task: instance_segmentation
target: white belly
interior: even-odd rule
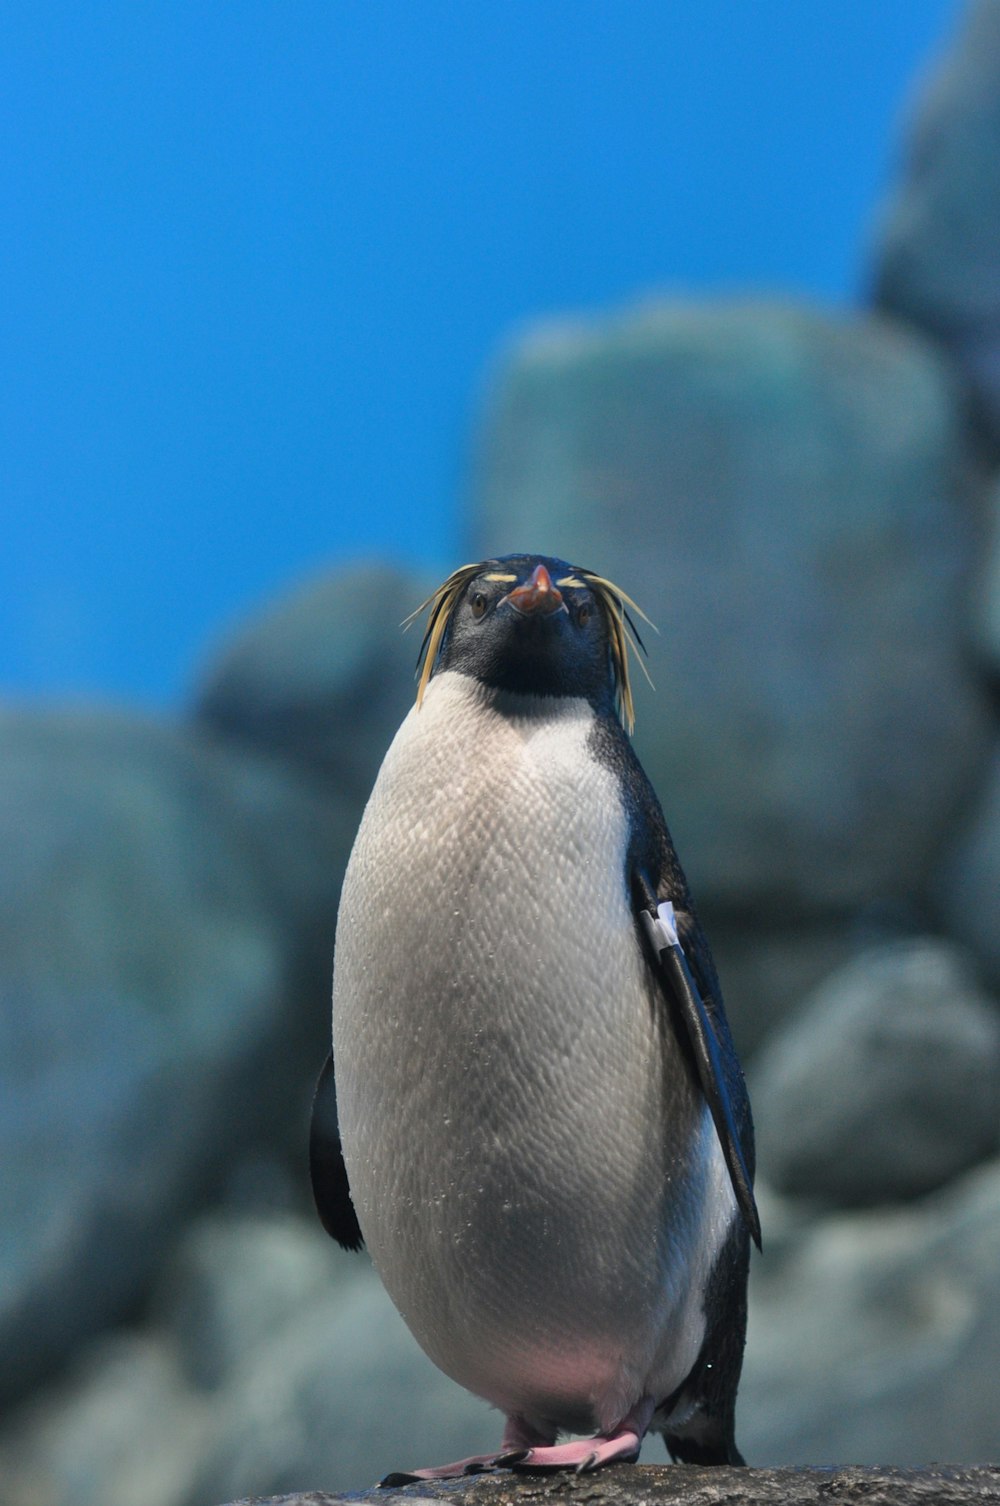
[[[411,712],[389,750],[364,817],[345,879],[338,924],[334,987],[334,1050],[341,1131],[352,1195],[367,1245],[390,1294],[427,1354],[455,1379],[503,1409],[575,1429],[612,1425],[643,1393],[662,1398],[682,1381],[696,1357],[704,1331],[703,1285],[736,1208],[709,1114],[677,1056],[662,1005],[639,945],[623,882],[627,826],[612,775],[585,752],[593,715],[585,702],[526,702],[536,713],[514,716],[491,709],[474,680],[449,672],[432,679],[421,710]]]

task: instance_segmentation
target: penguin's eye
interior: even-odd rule
[[[585,603],[578,608],[576,615],[578,626],[582,627],[586,625],[592,614],[592,608],[589,604]]]
[[[487,607],[487,599],[484,593],[478,591],[473,593],[470,598],[470,604],[473,617],[477,620],[481,619],[485,614]]]

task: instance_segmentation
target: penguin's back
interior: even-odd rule
[[[368,1247],[390,1294],[428,1354],[455,1379],[509,1413],[545,1418],[568,1430],[611,1425],[643,1394],[666,1397],[687,1375],[704,1336],[704,1291],[736,1205],[711,1118],[685,1064],[636,931],[625,880],[630,824],[614,772],[593,755],[594,712],[585,700],[488,696],[470,676],[443,671],[431,681],[421,709],[410,713],[388,752],[358,834],[341,897],[334,979],[334,1048],[341,1133],[353,1199]]]

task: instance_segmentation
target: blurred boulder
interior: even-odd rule
[[[923,906],[904,900],[890,900],[865,906],[850,916],[819,917],[788,925],[778,915],[748,924],[747,918],[716,913],[710,902],[705,908],[708,919],[709,940],[719,973],[726,1009],[741,1060],[747,1062],[801,1005],[804,998],[849,958],[868,947],[922,935],[926,928]]]
[[[167,1231],[219,1181],[237,1149],[304,1134],[310,1079],[325,1051],[334,915],[349,835],[337,806],[261,760],[224,751],[181,731],[111,712],[9,713],[0,716],[0,1127],[4,1153],[4,1239],[0,1247],[0,1399],[21,1394],[87,1335],[127,1314],[147,1288]]]
[[[747,1354],[737,1416],[742,1447],[751,1464],[839,1462],[917,1465],[939,1460],[995,1459],[1000,1418],[996,1378],[1000,1357],[1000,1162],[996,1160],[951,1188],[903,1211],[838,1214],[819,1220],[787,1254],[753,1262]]]
[[[290,591],[273,605],[239,627],[206,671],[196,702],[196,715],[204,726],[313,771],[331,791],[356,803],[359,816],[387,747],[414,698],[414,669],[422,628],[404,640],[400,625],[437,583],[381,564],[334,570]]]
[[[162,1334],[122,1333],[100,1338],[60,1384],[11,1416],[0,1434],[0,1498],[6,1506],[173,1506],[186,1498],[210,1421],[203,1399],[187,1386],[174,1345]]]
[[[421,1352],[376,1278],[367,1257],[341,1252],[315,1221],[286,1214],[249,1216],[220,1211],[196,1220],[179,1242],[153,1297],[154,1328],[95,1342],[68,1377],[13,1413],[0,1433],[0,1499],[10,1506],[121,1506],[148,1499],[156,1506],[200,1506],[239,1495],[327,1487],[338,1491],[364,1489],[392,1468],[455,1457],[496,1446],[503,1426],[495,1413],[446,1378]],[[135,1487],[149,1467],[149,1495]]]
[[[723,915],[716,917],[710,904],[707,908],[709,941],[718,971],[726,1011],[741,1060],[745,1062],[773,1035],[806,995],[842,962],[849,929],[842,920],[807,922],[794,926],[741,924]]]
[[[219,1388],[270,1344],[290,1318],[328,1297],[336,1282],[364,1273],[367,1262],[339,1260],[336,1245],[319,1229],[290,1214],[237,1215],[221,1210],[200,1219],[190,1228],[164,1274],[157,1296],[154,1313],[175,1339],[191,1384],[206,1391]]]
[[[988,522],[989,535],[974,593],[972,620],[975,644],[984,661],[987,673],[996,685],[1000,687],[1000,481],[995,481],[991,492]]]
[[[1000,1149],[1000,1014],[978,987],[965,958],[947,943],[925,939],[886,945],[863,952],[829,977],[758,1056],[751,1084],[761,1173],[780,1191],[840,1206],[864,1206],[913,1198],[934,1189]]]
[[[185,1506],[197,1506],[249,1494],[281,1493],[299,1489],[359,1490],[373,1485],[385,1473],[484,1451],[497,1446],[503,1425],[494,1411],[447,1378],[421,1352],[364,1257],[352,1257],[354,1269],[321,1300],[307,1303],[270,1343],[259,1350],[213,1403],[213,1433]]]
[[[220,1215],[200,1220],[185,1237],[155,1299],[159,1331],[101,1342],[73,1377],[13,1416],[0,1436],[0,1496],[13,1506],[128,1506],[137,1498],[161,1506],[204,1506],[208,1502],[298,1491],[363,1489],[390,1469],[465,1455],[496,1446],[501,1426],[498,1415],[447,1379],[421,1354],[364,1258],[339,1252],[315,1223],[283,1215],[269,1219]],[[750,1335],[738,1413],[738,1437],[751,1463],[877,1462],[923,1463],[932,1458],[989,1458],[999,1422],[993,1377],[1000,1358],[1000,1162],[993,1162],[945,1192],[903,1210],[831,1215],[812,1223],[761,1185],[767,1253],[752,1266]],[[643,1449],[646,1462],[665,1457],[657,1439]]]
[[[1000,459],[1000,9],[994,0],[974,0],[962,8],[957,36],[920,88],[908,136],[901,179],[884,212],[878,234],[874,280],[877,304],[939,339],[953,356],[973,391],[995,462]]]
[[[1000,752],[998,748],[986,784],[956,835],[949,857],[943,866],[938,898],[942,916],[949,929],[975,953],[992,985],[1000,990]]]
[[[782,305],[671,303],[641,307],[614,319],[544,327],[519,344],[499,378],[485,427],[472,536],[476,555],[538,549],[595,569],[621,583],[660,627],[660,637],[647,633],[656,697],[639,690],[637,749],[660,795],[702,908],[745,918],[766,911],[791,928],[804,914],[848,912],[874,898],[920,893],[949,824],[979,777],[986,745],[987,712],[961,651],[965,579],[976,540],[964,488],[967,465],[962,414],[947,366],[924,342],[882,319],[849,320]]]

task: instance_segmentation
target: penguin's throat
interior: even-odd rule
[[[440,691],[449,697],[467,698],[484,712],[494,714],[510,722],[575,721],[582,716],[593,717],[593,708],[585,697],[554,692],[526,692],[488,683],[460,671],[448,670],[435,675],[428,692],[440,682]]]

